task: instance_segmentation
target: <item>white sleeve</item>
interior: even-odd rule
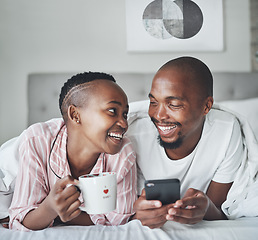
[[[233,182],[235,178],[236,174],[237,171],[240,166],[241,162],[245,159],[247,155],[246,148],[244,147],[243,138],[241,131],[240,126],[237,120],[236,119],[233,125],[231,137],[229,142],[228,143],[228,147],[223,160],[219,166],[212,180],[216,182],[225,183]]]

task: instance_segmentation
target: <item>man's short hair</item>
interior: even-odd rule
[[[196,58],[187,56],[183,56],[185,57],[180,57],[169,61],[160,68],[160,70],[173,68],[180,69],[181,71],[186,73],[192,76],[198,85],[199,84],[203,91],[204,97],[213,96],[213,77],[211,72],[207,65],[200,60]]]

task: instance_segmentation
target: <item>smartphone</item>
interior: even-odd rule
[[[160,179],[158,180],[147,180],[145,181],[145,185],[146,199],[149,200],[158,200],[162,202],[162,205],[173,203],[180,199],[180,181],[177,179]]]

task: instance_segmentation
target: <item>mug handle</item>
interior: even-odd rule
[[[80,182],[77,184],[72,185],[76,188],[79,193],[81,193],[80,184]]]

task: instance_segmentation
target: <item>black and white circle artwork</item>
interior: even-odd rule
[[[203,25],[203,15],[201,10],[199,6],[194,2],[190,0],[154,0],[144,10],[142,18],[144,27],[147,32],[153,37],[160,39],[167,39],[173,37],[180,39],[188,39],[194,37],[201,29]]]

